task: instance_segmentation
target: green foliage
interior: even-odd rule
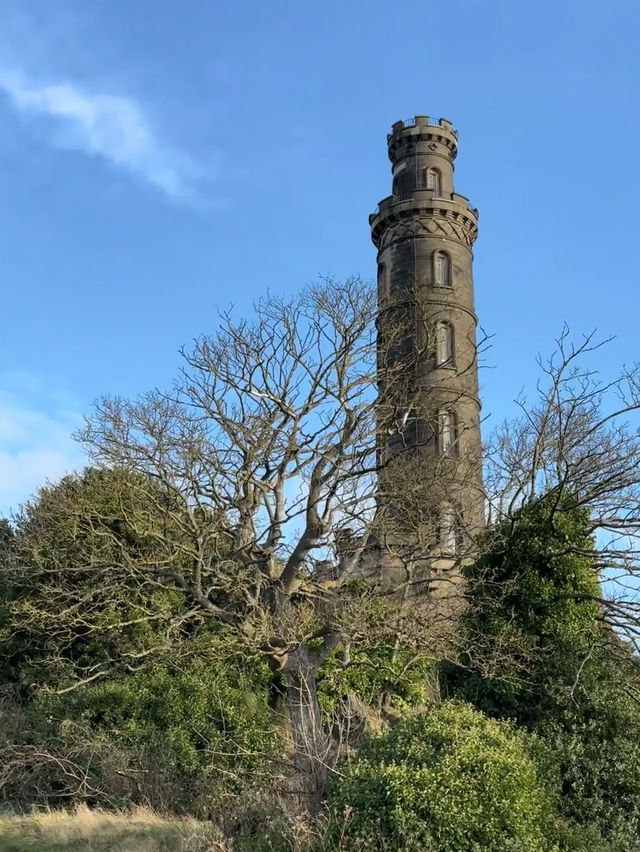
[[[468,570],[469,612],[463,622],[467,649],[458,666],[442,666],[441,675],[443,693],[469,701],[486,714],[502,719],[509,718],[537,733],[535,755],[564,826],[566,849],[597,849],[631,852],[640,848],[637,838],[640,833],[640,706],[630,696],[637,688],[639,666],[622,641],[602,625],[596,599],[601,595],[596,577],[594,543],[589,535],[589,517],[566,498],[558,502],[552,495],[525,509],[511,522],[487,533],[486,555]]]
[[[615,669],[607,693],[598,693],[589,703],[583,698],[576,707],[567,709],[562,717],[542,722],[538,727],[539,739],[538,759],[548,787],[555,796],[557,810],[568,823],[590,832],[602,844],[609,843],[615,852],[637,852],[640,847],[640,714],[634,701],[622,694],[614,682]]]
[[[0,757],[11,764],[12,772],[6,773],[0,795],[21,806],[87,800],[112,805],[129,799],[180,812],[206,813],[212,800],[256,782],[279,743],[268,699],[269,670],[258,660],[242,653],[220,625],[215,628],[198,616],[184,592],[155,582],[153,572],[118,570],[165,564],[169,553],[174,567],[184,551],[180,529],[167,528],[177,514],[159,509],[169,498],[150,481],[124,472],[91,469],[41,490],[36,500],[25,506],[17,522],[12,548],[17,553],[0,601],[0,641],[3,647],[0,681],[14,681],[23,702],[15,711],[22,723],[6,737],[6,749]]]
[[[449,701],[436,710],[401,722],[386,734],[369,740],[335,786],[331,800],[333,815],[333,848],[348,850],[378,849],[411,852],[418,850],[437,852],[477,852],[499,850],[523,852],[550,851],[555,848],[549,840],[550,822],[550,802],[538,779],[534,763],[528,756],[524,737],[507,724],[491,720],[464,704]]]
[[[58,806],[73,801],[87,801],[112,806],[136,801],[167,812],[206,816],[223,807],[224,801],[263,781],[271,762],[282,747],[267,700],[267,673],[261,664],[249,664],[233,657],[231,648],[218,645],[209,656],[185,657],[179,665],[157,664],[128,675],[97,682],[61,695],[45,690],[36,691],[23,712],[23,724],[5,753],[16,756],[17,770],[6,776],[0,795],[19,808],[34,805]],[[51,756],[45,763],[35,758],[37,754]]]
[[[101,664],[107,666],[159,646],[169,647],[171,642],[181,638],[179,617],[187,608],[182,592],[154,584],[153,577],[140,573],[135,582],[127,582],[119,566],[143,558],[150,567],[162,563],[166,521],[158,506],[168,499],[153,483],[121,471],[87,469],[80,475],[67,476],[58,483],[41,489],[36,499],[25,505],[16,520],[12,566],[6,577],[0,610],[0,642],[4,650],[0,673],[0,680],[18,680],[28,687],[45,682],[52,686],[65,686],[88,670],[94,673]]]
[[[13,544],[15,534],[12,526],[8,519],[0,517],[0,568],[5,566],[7,562],[9,554]]]
[[[598,613],[597,606],[592,598],[600,596],[595,571],[595,554],[588,514],[584,509],[574,506],[569,496],[556,503],[551,495],[522,511],[515,521],[488,533],[489,551],[469,569],[470,595],[481,594],[485,606],[475,618],[485,633],[498,630],[508,621],[527,634],[559,640],[572,639],[580,636],[585,627],[591,625]],[[499,603],[499,609],[487,609],[490,602]]]
[[[550,497],[524,509],[516,518],[487,533],[484,542],[484,555],[467,569],[467,599],[470,607],[463,623],[466,645],[470,650],[461,658],[461,666],[442,666],[442,685],[444,693],[471,701],[480,709],[493,716],[516,719],[520,724],[532,727],[571,700],[568,693],[582,669],[583,662],[604,639],[598,624],[598,584],[595,571],[595,554],[586,511],[573,506],[569,497],[557,502]]]
[[[98,734],[105,733],[115,734],[122,743],[152,755],[155,763],[161,758],[165,769],[193,772],[226,768],[238,777],[261,765],[270,750],[273,739],[264,685],[268,674],[256,665],[253,670],[221,655],[214,659],[191,659],[184,668],[158,664],[122,678],[114,679],[60,696],[50,693],[40,693],[33,706],[59,725],[69,718],[86,724]]]
[[[428,684],[433,678],[434,665],[432,661],[415,652],[412,648],[403,647],[393,650],[393,635],[388,641],[369,647],[355,647],[347,659],[344,648],[339,647],[331,653],[319,671],[317,681],[319,703],[324,713],[329,716],[339,709],[341,701],[348,695],[355,695],[366,705],[377,707],[383,694],[389,695],[396,710],[401,710],[426,702],[428,695]]]
[[[236,818],[229,828],[229,833],[233,838],[233,852],[296,852],[302,848],[307,849],[306,837],[300,835],[304,830],[303,824],[297,821],[294,813],[288,812],[268,791],[264,790],[255,795],[252,802],[236,809]]]
[[[432,649],[415,613],[399,607],[397,598],[380,594],[373,584],[359,579],[341,590],[342,597],[338,628],[344,639],[324,660],[317,673],[316,679],[318,699],[322,711],[327,719],[334,719],[353,698],[375,711],[382,707],[396,715],[429,702],[437,680],[437,670],[434,662]]]

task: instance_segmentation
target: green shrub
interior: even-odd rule
[[[280,746],[275,721],[267,702],[267,675],[258,664],[252,666],[222,654],[225,647],[218,647],[218,659],[185,657],[181,665],[158,664],[135,673],[91,684],[62,695],[40,689],[20,712],[22,723],[0,747],[0,758],[14,768],[3,775],[0,798],[20,809],[35,805],[56,807],[73,801],[120,807],[129,802],[143,803],[165,812],[214,816],[231,798],[265,781],[271,758]]]
[[[465,595],[469,608],[462,622],[464,635],[463,647],[472,649],[462,655],[459,666],[446,664],[441,667],[441,686],[443,695],[468,701],[490,716],[513,719],[532,730],[543,719],[560,712],[573,699],[569,693],[579,676],[584,677],[584,658],[592,656],[594,647],[603,643],[604,639],[598,620],[596,560],[588,515],[582,508],[576,508],[568,495],[557,505],[552,496],[524,509],[514,519],[487,532],[482,543],[484,554],[476,563],[467,567]]]
[[[188,637],[201,623],[194,619],[183,622],[180,617],[189,611],[189,604],[180,590],[160,585],[154,577],[143,572],[133,582],[115,567],[130,560],[143,559],[150,565],[170,562],[175,530],[165,529],[166,505],[170,498],[149,480],[124,471],[87,468],[83,473],[66,476],[55,484],[42,487],[34,499],[24,504],[15,520],[10,549],[11,557],[0,581],[0,682],[19,682],[27,691],[45,684],[54,689],[67,687],[96,673],[99,668],[129,670],[132,661],[144,660],[154,647],[168,647]]]
[[[60,697],[44,693],[35,703],[58,723],[70,718],[88,724],[95,732],[104,731],[128,746],[139,746],[149,754],[162,755],[165,767],[193,773],[207,766],[233,769],[236,775],[250,771],[268,750],[271,736],[266,694],[240,665],[233,666],[195,659],[182,670],[170,665],[155,665],[145,670]]]
[[[470,702],[479,710],[499,719],[510,719],[536,733],[541,772],[565,825],[566,849],[601,849],[628,852],[639,850],[640,818],[640,708],[632,696],[639,682],[637,658],[613,632],[601,624],[600,611],[594,600],[600,594],[597,582],[596,556],[587,513],[573,504],[569,495],[558,501],[551,496],[523,509],[512,521],[485,533],[485,555],[467,570],[468,613],[463,620],[464,646],[473,650],[462,655],[461,666],[441,666],[441,686],[443,694]]]
[[[527,754],[525,735],[515,731],[512,726],[489,719],[465,703],[448,702],[432,712],[401,722],[387,734],[370,739],[335,785],[331,799],[333,848],[348,850],[392,850],[398,852],[499,852],[551,852],[556,848],[550,840],[551,812],[550,801],[539,781],[534,763]]]
[[[567,845],[567,849],[612,850],[616,852],[638,852],[640,848],[640,726],[637,710],[629,699],[619,698],[610,708],[592,708],[592,712],[567,713],[562,721],[554,720],[542,725],[538,739],[538,761],[549,790],[555,795],[557,810],[569,826],[575,826],[576,833],[583,831],[590,841],[582,845]]]
[[[260,778],[277,743],[277,721],[268,705],[269,670],[256,659],[240,653],[236,642],[197,613],[185,592],[160,584],[153,572],[142,571],[134,578],[117,567],[139,559],[150,566],[171,563],[175,568],[190,550],[172,511],[174,498],[146,478],[125,471],[89,469],[41,489],[35,499],[24,505],[12,529],[0,519],[0,694],[0,800],[18,808],[59,805],[82,801],[110,808],[131,800],[174,812],[207,814],[219,796],[232,796]],[[11,697],[12,707],[3,713],[4,695]]]
[[[355,695],[366,705],[377,707],[385,690],[398,710],[426,703],[428,696],[428,687],[435,679],[433,662],[410,648],[403,648],[393,651],[394,636],[390,635],[386,641],[363,649],[357,648],[352,650],[349,665],[345,666],[342,659],[343,650],[340,646],[330,654],[318,673],[318,697],[322,711],[329,717],[339,706],[346,695]]]

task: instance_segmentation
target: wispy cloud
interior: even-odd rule
[[[0,88],[9,98],[16,110],[28,115],[47,119],[54,133],[50,140],[65,147],[103,158],[111,164],[152,185],[172,199],[184,199],[192,197],[200,175],[197,166],[189,156],[162,143],[140,104],[129,96],[92,92],[73,83],[65,82],[39,86],[27,83],[21,75],[13,73],[0,73]]]
[[[48,393],[42,395],[42,390],[25,386],[21,392],[5,391],[0,390],[0,516],[15,508],[48,481],[53,481],[68,472],[83,467],[86,462],[81,449],[72,439],[71,434],[80,424],[80,415],[63,396]]]

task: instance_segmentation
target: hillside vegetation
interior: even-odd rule
[[[376,450],[382,414],[392,431],[410,428],[406,406],[397,422],[374,401],[381,370],[374,292],[360,280],[309,287],[289,301],[269,297],[257,305],[255,322],[224,318],[218,334],[196,341],[175,388],[132,400],[101,400],[80,436],[92,455],[92,467],[42,487],[15,517],[0,522],[0,813],[0,850],[225,849],[248,852],[640,852],[640,605],[635,593],[640,560],[640,434],[629,423],[640,407],[640,367],[606,383],[580,361],[599,351],[589,338],[574,348],[563,335],[531,402],[522,399],[522,417],[498,428],[485,452],[487,528],[468,528],[448,489],[453,469],[459,486],[471,461],[453,450],[444,456],[400,452],[385,461]],[[407,364],[399,363],[399,376],[385,375],[402,404]],[[448,594],[425,594],[425,575],[438,557],[430,582]]]

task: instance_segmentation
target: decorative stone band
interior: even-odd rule
[[[477,222],[464,213],[448,210],[414,210],[399,212],[395,215],[387,216],[377,222],[372,222],[372,239],[376,247],[381,250],[401,240],[421,238],[427,236],[441,236],[456,240],[470,249],[475,241],[477,234]]]
[[[369,218],[372,240],[378,249],[395,241],[385,236],[385,232],[400,223],[407,224],[409,228],[403,236],[395,238],[418,237],[431,234],[440,234],[456,239],[470,249],[477,236],[478,211],[471,207],[467,198],[456,193],[447,196],[435,197],[432,191],[415,191],[410,197],[401,199],[391,196],[382,200],[376,210]]]

